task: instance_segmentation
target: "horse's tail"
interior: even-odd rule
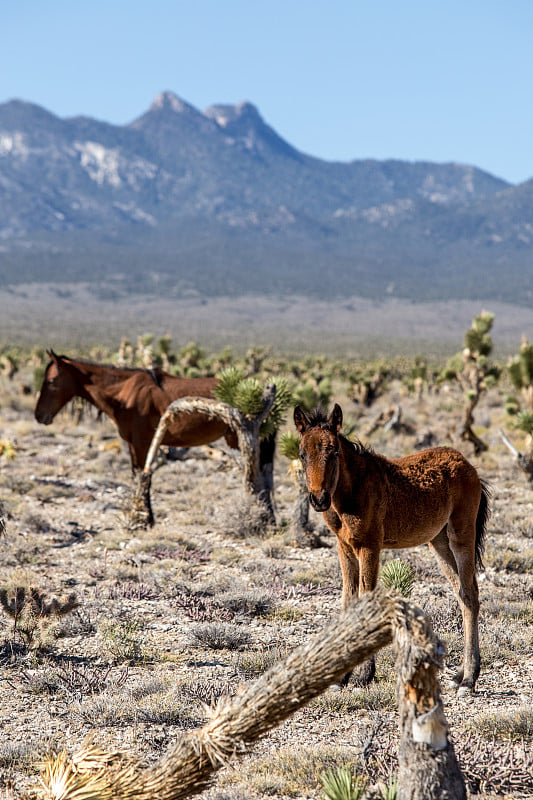
[[[489,486],[485,481],[481,480],[482,491],[476,521],[475,557],[476,571],[483,569],[483,563],[482,556],[484,551],[486,531],[488,520],[490,516],[490,506],[491,492]]]

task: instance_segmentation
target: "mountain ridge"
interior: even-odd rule
[[[300,291],[315,296],[347,293],[378,297],[392,294],[417,300],[439,297],[468,297],[480,290],[489,298],[526,304],[531,301],[533,238],[533,179],[515,186],[469,164],[365,159],[342,162],[327,161],[302,153],[276,133],[251,102],[213,105],[201,112],[169,90],[158,94],[147,110],[127,125],[119,126],[83,116],[62,119],[39,106],[16,99],[0,105],[0,285],[39,280],[79,280],[82,272],[99,284],[109,282],[128,293],[142,286],[142,291],[179,292],[183,290],[218,293]]]

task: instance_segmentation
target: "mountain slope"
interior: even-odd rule
[[[381,296],[386,293],[419,299],[437,296],[472,296],[472,292],[514,302],[530,302],[533,207],[533,181],[515,187],[470,165],[417,162],[361,160],[348,163],[326,162],[301,153],[269,127],[253,104],[215,105],[201,112],[170,92],[162,92],[143,115],[126,126],[116,126],[83,117],[62,120],[35,105],[16,100],[0,105],[0,279],[5,283],[42,280],[86,280],[108,283],[120,291],[146,291],[223,293],[296,291],[324,297],[348,293]]]

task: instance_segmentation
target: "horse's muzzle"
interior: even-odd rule
[[[326,511],[330,508],[331,504],[331,496],[328,491],[324,490],[318,497],[310,492],[309,497],[310,503],[314,510],[318,512],[322,512]]]
[[[51,424],[53,420],[53,416],[48,412],[35,412],[35,420],[41,424],[47,425]]]

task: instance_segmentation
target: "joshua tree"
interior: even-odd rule
[[[283,421],[287,407],[291,401],[291,394],[287,382],[280,378],[277,383],[265,386],[255,378],[244,378],[242,372],[234,367],[230,367],[221,373],[215,392],[216,399],[195,397],[183,398],[170,404],[160,421],[153,438],[143,471],[139,476],[139,482],[134,503],[135,508],[147,508],[146,500],[150,492],[152,465],[170,420],[179,413],[197,411],[209,417],[221,419],[235,434],[243,460],[244,488],[247,493],[256,495],[264,504],[268,519],[271,523],[275,520],[272,502],[273,480],[273,457],[276,433]]]
[[[351,385],[351,394],[353,401],[369,408],[375,401],[385,390],[388,382],[392,376],[392,372],[388,364],[380,363],[374,364],[366,364],[353,370],[348,376],[349,381]]]
[[[297,498],[294,507],[291,521],[291,525],[296,536],[303,536],[307,537],[312,530],[312,526],[309,520],[309,494],[306,486],[305,475],[299,457],[299,448],[300,436],[294,432],[284,432],[280,437],[279,449],[282,455],[289,459],[289,471],[294,481],[297,488]]]
[[[520,397],[512,396],[507,398],[506,405],[506,412],[513,417],[514,427],[526,434],[524,454],[517,450],[504,433],[499,431],[503,441],[513,454],[519,466],[527,475],[529,480],[533,482],[533,345],[523,336],[519,353],[511,358],[507,366],[509,376],[515,389]]]
[[[465,333],[463,350],[451,358],[439,377],[439,381],[456,380],[462,388],[464,395],[463,420],[459,432],[460,439],[473,443],[476,456],[489,448],[473,431],[474,419],[474,411],[482,395],[488,388],[496,383],[500,374],[500,369],[490,361],[489,357],[492,351],[493,345],[490,333],[494,320],[494,313],[483,311],[475,317],[470,328]]]

